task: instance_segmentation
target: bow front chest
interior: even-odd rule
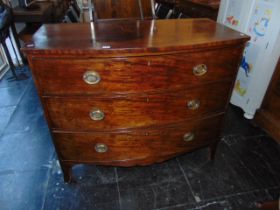
[[[210,146],[210,156],[214,154],[223,120],[245,43],[250,38],[207,19],[179,19],[177,20],[151,20],[143,21],[131,20],[107,21],[91,24],[63,24],[43,25],[34,35],[31,43],[27,44],[23,50],[27,56],[45,113],[64,175],[65,181],[70,181],[71,175],[71,168],[74,164],[85,163],[120,166],[146,165],[162,161],[201,147]]]

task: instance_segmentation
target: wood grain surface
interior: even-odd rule
[[[34,35],[31,43],[27,43],[23,50],[27,54],[32,53],[33,55],[40,54],[46,54],[48,58],[54,55],[63,55],[88,57],[92,56],[99,57],[119,57],[139,55],[169,53],[187,50],[199,50],[212,48],[221,48],[234,45],[242,44],[250,38],[245,35],[217,23],[208,19],[171,19],[169,20],[147,20],[143,21],[135,20],[121,20],[101,22],[90,24],[57,24],[43,25]]]
[[[223,82],[189,89],[185,91],[173,92],[168,92],[160,94],[154,94],[123,95],[112,97],[70,97],[48,97],[44,99],[51,121],[51,128],[57,130],[80,131],[89,131],[98,130],[109,131],[113,129],[126,129],[138,127],[156,126],[173,123],[199,117],[206,116],[210,114],[224,112],[229,95],[229,91],[231,86],[231,82]],[[105,115],[104,119],[99,121],[95,121],[90,118],[90,112],[93,110],[101,110]],[[199,107],[194,110],[189,108],[187,104],[194,100],[199,101]]]
[[[249,37],[232,30],[207,19],[185,20],[106,21],[93,24],[78,24],[44,25],[33,37],[33,42],[28,44],[23,50],[27,55],[34,78],[44,109],[64,175],[65,181],[71,181],[71,168],[74,164],[85,163],[122,166],[145,165],[166,160],[180,154],[206,146],[210,147],[210,158],[213,159],[219,139],[220,131],[223,125],[223,117],[227,107],[245,43]],[[93,71],[100,76],[100,81],[96,84],[85,83],[84,74],[89,71]],[[91,119],[90,114],[94,109],[104,112],[104,118],[97,121]],[[197,109],[189,109],[189,101],[200,101]],[[205,74],[197,75],[194,71],[198,65],[202,65]],[[190,141],[184,141],[185,134],[192,134]],[[96,145],[101,146],[101,152],[96,150]]]
[[[69,94],[82,95],[87,94],[122,93],[136,93],[146,91],[164,91],[172,89],[183,89],[187,87],[214,82],[221,80],[230,79],[235,75],[242,50],[241,46],[231,48],[227,48],[220,50],[211,50],[203,52],[174,54],[168,55],[156,56],[134,57],[114,59],[56,59],[34,58],[32,62],[34,67],[33,69],[43,95],[65,95]],[[87,71],[95,71],[100,75],[101,80],[98,84],[90,85],[83,81],[83,74]],[[206,74],[198,77],[193,74],[193,68],[201,64],[206,64],[208,71]]]
[[[90,162],[94,163],[115,165],[115,161],[118,166],[121,161],[123,166],[134,165],[136,160],[139,165],[142,159],[144,165],[152,163],[156,157],[163,157],[178,154],[196,149],[198,147],[206,146],[215,141],[218,136],[219,128],[222,121],[222,115],[202,120],[196,120],[177,124],[170,126],[153,129],[145,129],[127,132],[117,133],[110,132],[74,133],[68,133],[54,132],[53,135],[62,160],[84,162]],[[108,151],[104,153],[100,153],[96,152],[95,147],[98,143],[104,144],[108,147]],[[193,133],[194,137],[192,141],[186,142],[183,138],[186,133]],[[146,162],[149,157],[153,161]]]

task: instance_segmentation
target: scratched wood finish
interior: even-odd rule
[[[198,117],[202,117],[212,113],[224,112],[231,84],[231,82],[222,82],[209,85],[205,89],[205,86],[191,88],[186,91],[180,91],[158,94],[128,95],[122,95],[114,97],[82,97],[82,101],[80,97],[73,98],[65,97],[48,97],[44,99],[51,121],[50,125],[52,129],[61,130],[81,131],[104,130],[110,131],[112,129],[124,129],[147,126],[156,126],[164,124],[174,123],[188,119]],[[99,121],[93,121],[89,115],[92,109],[98,109],[104,112],[105,116],[103,120]],[[193,110],[188,107],[188,103],[196,99],[200,104],[198,109]]]
[[[104,59],[74,59],[33,59],[34,70],[39,84],[43,94],[99,94],[102,92],[124,92],[129,93],[145,91],[155,91],[186,88],[188,86],[192,86],[232,78],[236,71],[239,60],[239,56],[243,48],[239,46],[232,48],[203,52],[175,54],[158,56],[134,57],[126,58]],[[100,83],[93,85],[89,85],[83,81],[83,74],[87,71],[95,71],[100,75],[101,79]],[[193,74],[193,68],[201,63],[207,65],[208,73],[203,76],[198,77]]]
[[[185,152],[190,151],[198,147],[205,146],[216,140],[220,125],[223,118],[223,114],[218,116],[202,120],[196,120],[174,125],[169,127],[164,127],[157,129],[143,129],[139,131],[134,131],[119,133],[102,132],[96,133],[54,133],[55,141],[59,151],[62,160],[86,162],[101,163],[109,162],[114,163],[114,161],[119,162],[123,161],[123,164],[129,164],[127,160],[137,160],[146,159],[149,157],[163,156],[168,156]],[[104,143],[108,146],[108,151],[104,153],[99,153],[94,150],[97,143]],[[183,138],[186,133],[194,133],[194,140],[187,142]]]
[[[76,164],[83,163],[124,166],[145,165],[166,160],[180,154],[205,146],[210,146],[210,158],[214,157],[224,114],[227,106],[245,43],[249,38],[244,35],[206,19],[196,20],[116,21],[106,21],[91,25],[79,24],[45,25],[33,36],[33,42],[28,44],[23,50],[27,54],[35,81],[45,112],[63,172],[65,181],[71,181],[71,167]],[[86,71],[96,71],[101,77],[99,84],[89,85],[83,80],[83,76]],[[90,120],[89,112],[94,108],[99,109],[105,113],[105,119],[98,121]],[[205,64],[207,68],[207,73],[201,76],[195,76],[192,69],[199,64]],[[191,100],[200,100],[200,107],[196,110],[188,110],[187,103]],[[107,146],[107,151],[97,153],[95,149],[96,144],[103,144]],[[192,131],[194,139],[186,143],[183,139],[184,134]]]

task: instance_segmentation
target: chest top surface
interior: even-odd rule
[[[51,24],[43,25],[34,35],[31,43],[28,43],[22,50],[27,54],[64,54],[68,55],[75,54],[81,54],[100,57],[107,56],[117,56],[124,53],[131,54],[152,54],[168,52],[172,52],[190,50],[194,50],[198,48],[217,48],[230,45],[242,44],[250,38],[245,35],[226,27],[208,19],[179,19],[171,20],[147,20],[143,21],[135,20],[130,20],[106,21],[89,24]]]

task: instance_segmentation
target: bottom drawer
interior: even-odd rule
[[[133,161],[138,160],[150,160],[154,163],[157,158],[164,160],[164,156],[166,158],[204,146],[208,145],[212,142],[218,140],[220,128],[223,119],[223,115],[195,121],[191,121],[153,129],[138,129],[112,133],[105,132],[83,133],[53,133],[54,140],[56,145],[57,152],[59,153],[61,159],[65,161],[84,162],[90,162],[98,164],[118,165],[117,162],[128,162],[128,164],[120,164],[123,165],[133,165]]]

